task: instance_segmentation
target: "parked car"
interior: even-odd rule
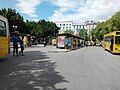
[[[37,37],[33,36],[31,38],[30,44],[31,42],[31,45],[37,45],[38,43]]]

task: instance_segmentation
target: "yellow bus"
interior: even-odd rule
[[[120,31],[115,31],[108,33],[104,35],[103,48],[104,46],[105,50],[108,50],[112,53],[120,53]]]
[[[10,47],[9,42],[10,44],[9,35],[9,31],[8,22],[7,18],[4,17],[0,15],[0,58],[4,57],[8,55],[10,51]]]

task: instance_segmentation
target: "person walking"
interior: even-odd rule
[[[29,47],[28,46],[28,40],[27,36],[24,36],[23,41],[25,48]]]
[[[17,57],[18,55],[18,44],[19,40],[17,36],[18,35],[13,35],[13,38],[12,36],[11,40],[13,43],[13,56],[15,56],[15,52]]]
[[[19,52],[19,56],[20,55],[24,56],[23,52],[24,50],[24,46],[22,37],[20,35],[19,40],[21,51]]]

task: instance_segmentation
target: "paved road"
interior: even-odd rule
[[[65,80],[69,81],[67,82],[65,82],[57,84],[56,83],[56,87],[64,87],[69,90],[120,90],[120,56],[116,56],[109,53],[110,52],[105,51],[101,48],[97,47],[86,47],[88,48],[83,48],[78,50],[72,51],[68,53],[63,54],[59,54],[59,56],[57,57],[52,57],[55,63],[56,61],[58,66],[56,70],[60,72],[62,74],[59,74],[65,77]]]
[[[101,48],[97,47],[87,47],[75,50],[68,52],[61,52],[61,51],[56,53],[54,52],[49,52],[55,50],[55,47],[34,46],[30,48],[27,48],[25,52],[25,56],[12,57],[10,54],[6,59],[1,61],[0,64],[0,90],[120,90],[120,56],[116,55],[113,55]]]

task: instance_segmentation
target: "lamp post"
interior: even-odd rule
[[[17,26],[13,25],[12,28],[13,26],[14,32],[19,32],[15,29],[17,29]]]

